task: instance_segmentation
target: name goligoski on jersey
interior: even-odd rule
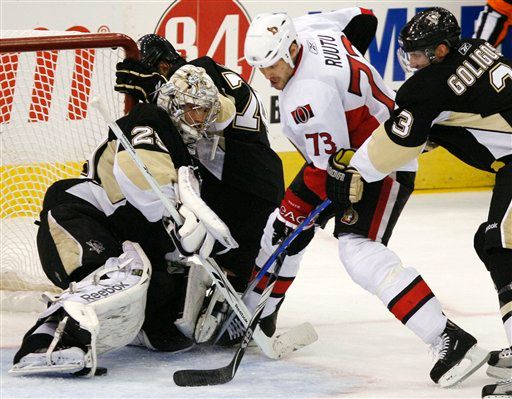
[[[465,162],[480,169],[492,172],[496,170],[495,160],[505,164],[512,161],[512,62],[504,58],[494,47],[481,39],[464,39],[458,46],[454,47],[442,62],[432,64],[418,71],[402,85],[397,94],[396,103],[398,108],[393,112],[393,117],[385,123],[387,133],[391,140],[403,147],[418,147],[429,139],[441,145]]]

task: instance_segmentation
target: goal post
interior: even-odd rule
[[[107,136],[107,123],[92,103],[99,99],[113,119],[119,118],[131,109],[135,100],[114,90],[116,64],[127,57],[138,58],[137,44],[129,37],[120,33],[87,34],[68,32],[41,31],[1,31],[0,42],[0,163],[1,180],[0,239],[0,288],[2,295],[2,310],[14,305],[8,298],[12,292],[39,291],[56,289],[45,277],[40,264],[36,244],[37,221],[46,189],[57,180],[79,176],[84,162]]]

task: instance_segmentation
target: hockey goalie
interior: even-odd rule
[[[189,272],[182,255],[198,253],[205,259],[216,251],[224,251],[238,247],[227,227],[199,197],[199,182],[188,149],[169,114],[171,102],[178,103],[181,112],[172,114],[173,118],[187,124],[192,135],[199,136],[234,113],[222,112],[223,107],[233,111],[234,107],[220,94],[211,80],[201,68],[188,66],[175,78],[186,82],[172,81],[164,87],[158,104],[139,104],[126,116],[117,121],[117,125],[131,142],[132,148],[154,178],[167,198],[176,205],[184,224],[178,226],[170,216],[169,211],[144,177],[141,168],[110,129],[107,139],[95,151],[86,164],[81,178],[57,181],[48,190],[45,196],[37,236],[38,251],[45,274],[63,292],[57,296],[45,295],[48,306],[24,337],[10,372],[16,374],[63,372],[91,376],[97,372],[98,356],[137,341],[151,349],[174,352],[191,348],[193,341],[177,329],[174,323],[182,310],[188,278],[196,281],[189,286],[204,287],[193,292],[192,321],[197,316],[208,281],[200,269],[194,268]],[[191,312],[190,297],[184,312]]]

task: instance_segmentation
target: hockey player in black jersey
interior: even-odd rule
[[[111,130],[106,140],[96,150],[86,164],[82,178],[62,180],[52,184],[45,195],[37,238],[38,251],[45,274],[63,293],[54,297],[48,296],[48,308],[24,337],[21,348],[15,355],[12,373],[71,372],[93,375],[96,369],[98,355],[128,344],[137,337],[146,346],[152,349],[175,352],[189,348],[193,342],[178,331],[173,323],[177,319],[184,282],[178,249],[191,253],[200,253],[207,258],[213,250],[213,237],[226,237],[220,248],[227,250],[237,247],[227,228],[216,218],[217,227],[199,210],[212,212],[199,197],[198,184],[188,149],[170,117],[169,103],[164,101],[157,104],[137,104],[127,116],[118,119],[117,124],[163,192],[177,207],[184,220],[182,228],[167,222],[169,211],[143,176],[141,170]],[[220,94],[203,69],[189,66],[185,89],[178,93],[185,100],[182,118],[199,132],[223,123],[223,116],[231,101]],[[202,267],[192,266],[189,276]],[[199,285],[203,282],[198,278],[193,284]]]
[[[476,251],[488,270],[498,293],[503,322],[510,343],[512,344],[512,191],[512,61],[505,59],[491,44],[479,39],[461,39],[459,23],[450,12],[442,8],[435,7],[420,12],[405,25],[399,36],[400,54],[404,68],[416,72],[397,90],[396,108],[391,118],[379,127],[355,154],[348,168],[340,171],[344,177],[338,181],[339,195],[338,201],[348,206],[350,189],[360,187],[357,183],[361,178],[368,182],[377,181],[418,156],[429,141],[442,146],[464,162],[479,169],[497,174],[487,220],[476,231],[474,243]],[[444,337],[446,350],[440,353],[439,367],[433,370],[433,379],[439,378],[451,365],[461,361],[464,349],[474,344],[473,340],[455,330],[447,331]],[[512,351],[508,348],[501,351],[492,352],[489,361],[488,374],[499,378],[512,376]],[[502,394],[508,390],[499,384],[487,386],[482,394]]]
[[[154,34],[148,34],[138,40],[141,56],[140,61],[128,59],[117,65],[115,90],[136,96],[140,101],[157,102],[159,87],[170,79],[181,66],[188,64],[204,68],[222,94],[233,101],[236,115],[223,129],[203,136],[196,135],[176,119],[176,123],[198,167],[202,181],[201,198],[224,220],[240,247],[215,257],[220,266],[227,271],[234,288],[240,292],[244,290],[251,276],[260,244],[260,239],[268,217],[279,204],[284,192],[284,184],[281,160],[270,146],[265,111],[258,95],[240,75],[215,62],[212,58],[205,56],[186,62],[166,39]],[[275,330],[271,322],[271,327],[265,331],[271,336]],[[201,342],[208,337],[200,337]]]

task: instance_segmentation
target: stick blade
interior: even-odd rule
[[[204,370],[182,370],[176,371],[173,375],[173,379],[176,385],[184,387],[218,385],[224,384],[232,380],[234,376],[233,365],[231,364],[228,366],[216,369]]]
[[[281,358],[286,355],[298,350],[315,342],[318,340],[318,336],[313,326],[309,322],[305,322],[275,337],[273,341],[273,351],[277,354],[277,358]]]

